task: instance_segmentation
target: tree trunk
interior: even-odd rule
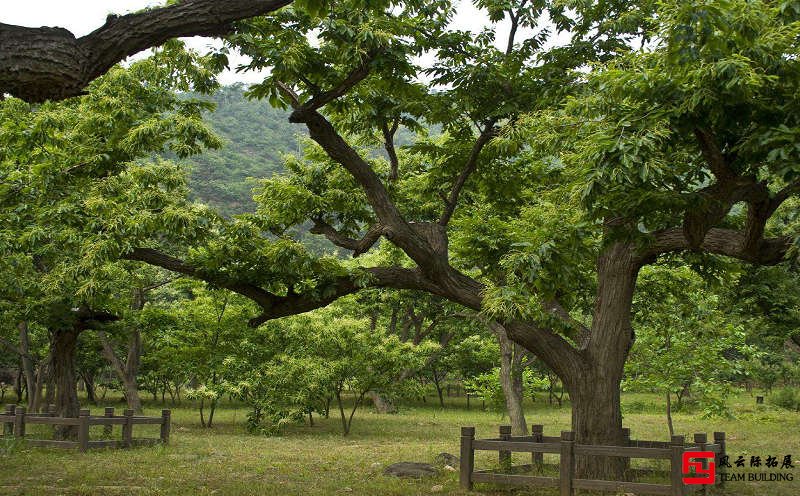
[[[49,374],[49,367],[50,357],[48,356],[45,360],[38,365],[36,373],[35,394],[35,399],[34,399],[31,411],[46,410],[48,404],[44,402],[44,395],[43,397],[45,379]]]
[[[598,373],[587,374],[577,387],[570,387],[569,392],[572,403],[572,428],[576,436],[576,442],[582,444],[614,446],[623,444],[622,419],[620,407],[620,381],[612,377],[602,375]],[[627,465],[623,458],[592,456],[576,457],[576,471],[580,478],[612,479],[623,477]]]
[[[57,414],[63,417],[78,417],[80,407],[77,392],[77,380],[75,370],[75,355],[78,336],[80,332],[73,328],[53,330],[51,339],[53,376],[56,388],[55,402]],[[77,426],[57,426],[55,430],[55,439],[62,439],[73,438],[77,436]]]
[[[35,367],[34,368],[33,358],[30,353],[30,344],[27,321],[18,323],[20,351],[22,362],[22,368],[25,379],[28,399],[27,406],[27,411],[32,412],[37,412],[39,396],[36,384]]]
[[[142,412],[142,407],[137,380],[141,351],[141,333],[136,329],[132,329],[128,341],[128,349],[127,358],[124,365],[117,355],[111,342],[105,332],[99,331],[98,336],[102,345],[103,354],[117,377],[123,383],[124,393],[128,408],[133,410],[138,414]]]
[[[214,415],[217,405],[217,398],[212,398],[211,401],[209,415],[207,426],[208,428],[212,428],[213,426],[213,421]]]
[[[89,374],[80,374],[87,394],[87,400],[91,403],[97,406],[97,400],[95,392],[95,386],[94,377]]]
[[[503,323],[509,336],[543,361],[561,380],[569,395],[572,405],[572,429],[578,444],[608,445],[621,445],[624,441],[620,403],[620,387],[626,358],[634,338],[631,323],[631,312],[633,293],[641,261],[634,257],[634,248],[626,243],[618,242],[607,247],[598,259],[598,281],[591,330],[577,322],[573,322],[576,332],[571,338],[578,346],[572,345],[556,334],[544,332],[534,323],[510,320]],[[576,458],[576,471],[579,478],[615,480],[624,476],[626,461],[617,457],[582,456]]]
[[[22,369],[21,358],[20,359],[20,364],[16,374],[14,384],[14,388],[17,398],[17,403],[21,403],[23,399],[23,394],[25,389],[24,380],[24,374]]]
[[[528,432],[523,406],[523,395],[522,360],[525,354],[521,347],[508,339],[505,329],[499,324],[492,322],[490,326],[497,337],[500,345],[501,356],[500,381],[505,399],[506,407],[512,429],[512,435],[517,436],[527,436]]]
[[[398,412],[396,405],[389,399],[384,396],[378,391],[370,391],[367,395],[372,401],[377,413],[384,414],[393,414]]]
[[[624,365],[634,338],[631,322],[632,299],[639,267],[632,257],[633,251],[630,246],[622,243],[614,243],[600,256],[598,262],[598,285],[590,339],[583,354],[584,362],[582,369],[566,371],[566,377],[562,377],[572,402],[572,425],[578,444],[621,445],[624,441],[620,400],[620,386],[624,371]],[[624,458],[585,456],[576,458],[576,470],[580,478],[612,478],[623,477],[627,464]]]
[[[441,408],[444,408],[443,389],[441,383],[441,379],[437,370],[435,367],[432,367],[432,376],[435,387],[436,388]]]
[[[346,417],[344,409],[340,391],[336,391],[335,396],[336,396],[337,404],[339,409],[341,422],[342,423],[343,435],[346,436],[349,434],[349,424]]]
[[[670,439],[674,434],[674,428],[672,416],[671,399],[671,394],[668,390],[666,393],[666,414],[669,433]]]
[[[201,399],[199,407],[199,413],[200,417],[201,425],[205,429],[206,425],[204,414],[204,399],[202,396]]]

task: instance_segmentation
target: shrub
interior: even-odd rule
[[[769,396],[770,403],[786,409],[800,411],[800,391],[794,388],[788,387],[784,387],[777,390]]]

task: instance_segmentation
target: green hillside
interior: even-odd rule
[[[304,128],[288,123],[288,112],[270,107],[266,101],[247,100],[244,96],[245,87],[240,84],[224,87],[209,97],[217,106],[216,111],[207,114],[207,120],[218,134],[225,140],[225,145],[219,150],[212,150],[186,160],[192,169],[190,184],[194,195],[198,200],[208,204],[227,216],[252,209],[251,193],[252,185],[247,178],[264,178],[282,170],[282,154],[297,151],[297,134],[304,132]]]

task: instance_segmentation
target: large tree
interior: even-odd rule
[[[518,216],[546,175],[517,149],[491,144],[505,126],[512,128],[523,114],[550,107],[581,87],[581,74],[570,69],[627,50],[631,39],[641,37],[647,15],[624,2],[606,4],[604,8],[568,11],[561,6],[526,1],[481,3],[494,23],[477,36],[445,29],[451,9],[447,3],[399,3],[383,12],[357,14],[348,2],[318,16],[288,8],[267,19],[255,20],[229,41],[254,59],[253,67],[269,67],[269,79],[251,89],[252,95],[292,107],[291,122],[305,124],[314,143],[303,159],[289,159],[290,176],[266,181],[256,196],[258,211],[218,226],[215,238],[193,248],[186,259],[172,255],[152,244],[121,253],[128,259],[139,260],[208,281],[251,298],[264,310],[251,324],[315,309],[368,286],[429,292],[476,311],[486,310],[484,302],[492,288],[506,287],[510,271],[497,263],[515,244],[491,231]],[[607,364],[579,349],[588,330],[571,316],[555,291],[528,300],[530,310],[521,315],[493,313],[510,338],[536,354],[566,382],[575,402],[574,425],[582,442],[612,443],[622,441],[618,377],[605,377]],[[344,264],[330,257],[317,258],[283,234],[289,226],[312,221],[313,231],[357,256],[371,250],[382,237],[391,244],[387,255],[376,265]],[[602,305],[594,316],[598,335],[630,337],[630,329]],[[573,36],[569,46],[544,50],[550,29],[538,25],[545,12]],[[414,64],[415,58],[430,50],[437,52],[429,87],[415,81],[422,69]],[[395,143],[400,127],[422,132],[413,147],[401,150]],[[501,49],[493,42],[500,20],[511,22],[507,41]],[[600,288],[599,302],[618,295],[613,282]],[[526,40],[515,37],[522,28],[535,31]],[[424,129],[441,126],[442,134],[425,136]],[[610,22],[608,17],[624,12],[625,23]],[[567,294],[566,303],[575,307],[582,299]],[[386,158],[376,157],[375,147],[382,147]],[[609,412],[598,416],[596,408]]]
[[[506,19],[511,31],[501,50],[495,47],[496,24],[476,35],[445,30],[448,4],[404,2],[382,12],[360,14],[346,1],[319,15],[289,8],[250,24],[229,41],[254,57],[253,68],[270,67],[270,76],[251,93],[292,107],[291,122],[305,124],[314,143],[304,158],[289,161],[290,175],[265,182],[256,196],[257,212],[214,224],[185,254],[139,231],[135,219],[117,218],[108,230],[94,236],[95,250],[145,262],[208,281],[254,300],[263,312],[251,324],[312,310],[369,286],[424,291],[486,314],[505,327],[508,337],[536,355],[561,378],[572,399],[574,429],[580,443],[615,444],[623,442],[619,386],[632,340],[631,307],[639,269],[669,257],[685,257],[702,266],[712,256],[731,257],[755,264],[780,264],[793,252],[792,197],[800,190],[796,145],[800,119],[797,107],[799,26],[793,12],[769,2],[663,2],[656,16],[658,27],[644,34],[648,13],[627,2],[562,4],[522,0],[515,2],[479,2],[495,22]],[[358,257],[380,242],[390,255],[365,263],[343,263],[333,257],[316,257],[285,235],[288,226],[311,221],[315,231]],[[571,31],[572,42],[548,50],[539,20],[546,10],[559,29]],[[610,474],[623,468],[618,460],[593,457],[578,460],[582,475]],[[428,87],[417,81],[416,57],[430,50],[437,52]],[[411,147],[396,147],[396,134],[402,126],[422,133]],[[611,56],[629,51],[633,39],[649,41],[615,62]],[[535,33],[522,41],[515,38],[524,26]],[[442,129],[440,134],[425,135],[425,129]],[[606,62],[586,70],[588,61]]]

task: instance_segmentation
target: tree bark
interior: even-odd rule
[[[620,386],[624,371],[624,365],[634,337],[631,322],[632,299],[640,266],[633,258],[634,251],[630,245],[618,242],[605,249],[598,260],[598,285],[590,340],[586,345],[583,355],[585,359],[584,367],[560,375],[566,386],[572,402],[572,426],[579,444],[621,445],[624,441],[620,403]],[[584,457],[576,458],[576,469],[581,478],[622,477],[627,465],[624,459],[611,457]]]
[[[39,396],[36,381],[35,369],[32,356],[30,350],[30,342],[27,322],[22,322],[18,323],[19,336],[20,354],[22,362],[22,367],[26,385],[28,398],[27,407],[27,411],[32,412],[37,412]]]
[[[512,435],[517,436],[527,436],[528,432],[523,405],[523,393],[522,360],[524,353],[517,344],[511,342],[505,334],[505,330],[498,326],[500,331],[496,333],[500,342],[501,358],[500,381],[505,399],[506,407],[512,429]]]
[[[74,328],[55,329],[51,332],[52,360],[53,373],[56,389],[55,403],[57,415],[64,417],[78,417],[80,407],[77,392],[77,379],[75,369],[75,357],[77,341],[80,331]],[[55,430],[55,439],[62,439],[73,438],[77,436],[77,426],[57,426]]]
[[[9,93],[30,102],[41,102],[49,99],[58,100],[80,95],[89,82],[108,71],[112,66],[128,57],[148,48],[158,46],[172,38],[188,36],[215,36],[234,32],[234,21],[266,14],[289,4],[292,0],[184,0],[173,5],[122,16],[110,15],[104,25],[86,36],[78,38],[65,29],[50,27],[31,28],[0,23],[0,94]]]
[[[99,331],[98,336],[101,342],[104,356],[111,366],[115,374],[122,383],[128,408],[133,410],[137,413],[142,413],[142,407],[137,380],[141,351],[141,333],[136,329],[132,329],[128,341],[128,351],[127,358],[124,365],[117,355],[109,338],[105,332]]]
[[[377,413],[382,414],[393,414],[398,412],[396,405],[388,398],[384,396],[378,391],[370,391],[366,394],[372,401],[374,406]]]

